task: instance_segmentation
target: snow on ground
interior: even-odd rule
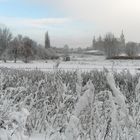
[[[92,57],[84,57],[72,59],[72,61],[68,61],[68,62],[61,61],[59,65],[59,68],[66,71],[71,71],[79,69],[79,70],[86,71],[90,71],[96,69],[101,70],[104,68],[106,68],[110,70],[114,70],[119,72],[120,71],[129,69],[128,70],[132,73],[136,73],[140,71],[140,60],[104,60],[106,59],[102,56],[96,56]],[[18,63],[14,63],[11,61],[7,61],[7,63],[2,63],[4,62],[0,61],[0,67],[12,68],[16,69],[27,70],[33,70],[37,69],[43,71],[52,71],[54,67],[56,64],[57,60],[55,61],[48,61],[46,64],[45,61],[33,61],[29,63],[24,63],[21,61],[16,62]]]
[[[139,72],[140,68],[140,61],[138,60],[125,60],[119,61],[117,60],[113,61],[107,60],[105,61],[100,61],[90,62],[78,61],[62,62],[60,63],[59,68],[60,69],[68,71],[70,71],[78,69],[84,71],[90,71],[95,69],[102,70],[104,68],[106,68],[112,70],[120,71],[128,69],[132,73]],[[37,69],[43,71],[51,71],[54,67],[56,63],[54,62],[50,62],[46,63],[42,61],[36,61],[29,63],[26,64],[22,62],[12,63],[14,62],[8,62],[6,63],[0,62],[0,67],[12,68],[16,69],[25,70],[33,70]]]
[[[33,134],[35,135],[31,136],[30,140],[48,140],[47,138],[45,139],[45,135],[43,134]]]

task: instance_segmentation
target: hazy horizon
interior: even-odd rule
[[[28,36],[35,40],[39,43],[44,44],[44,34],[48,30],[51,41],[51,46],[63,47],[66,43],[71,47],[87,47],[91,45],[92,41],[94,35],[99,37],[99,35],[104,36],[108,32],[112,32],[115,36],[119,37],[121,33],[123,29],[126,41],[133,41],[140,42],[139,33],[140,35],[140,30],[139,26],[140,20],[139,13],[140,15],[140,10],[139,6],[140,2],[139,0],[116,0],[118,1],[110,0],[105,1],[103,0],[70,0],[72,1],[64,0],[35,0],[37,1],[31,0],[20,0],[22,1],[14,0],[0,0],[0,26],[6,25],[11,31],[15,35],[20,34]]]

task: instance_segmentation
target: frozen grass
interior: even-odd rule
[[[53,72],[29,71],[15,70],[3,68],[1,69],[0,89],[2,105],[1,106],[2,111],[5,112],[5,116],[9,116],[8,118],[9,122],[12,118],[10,114],[14,108],[16,111],[15,105],[22,105],[26,106],[30,113],[27,123],[33,135],[29,140],[45,140],[45,136],[37,133],[48,133],[46,134],[52,138],[47,140],[62,140],[63,134],[64,132],[67,140],[75,140],[71,137],[79,137],[82,131],[82,135],[87,139],[91,135],[96,134],[97,140],[100,140],[105,136],[107,140],[113,140],[109,139],[108,131],[113,132],[111,131],[115,129],[108,129],[106,126],[106,124],[110,123],[110,112],[112,112],[112,119],[117,118],[120,111],[127,112],[121,114],[120,119],[115,122],[121,121],[123,116],[125,121],[129,119],[125,117],[129,114],[130,116],[133,112],[130,110],[136,110],[132,103],[139,106],[139,102],[135,101],[138,97],[140,84],[138,82],[139,75],[132,75],[128,72],[115,73],[109,77],[105,68],[104,71],[94,71],[83,73],[79,71],[73,72],[57,71]],[[119,127],[115,125],[113,120],[110,128],[116,127],[115,128],[116,131]],[[126,122],[121,124],[119,128],[127,127]],[[124,133],[125,135],[124,129],[118,132],[119,134]],[[114,112],[110,106],[111,102],[114,107]],[[92,116],[96,116],[95,123],[93,121]],[[11,108],[6,112],[7,105]],[[18,113],[23,114],[22,110],[14,113]],[[120,97],[125,97],[126,102],[122,99],[124,99]],[[91,132],[93,133],[89,133],[89,129],[94,131]],[[139,113],[137,116],[134,114],[139,120]],[[128,106],[133,109],[128,110]],[[117,107],[115,103],[119,104]],[[93,107],[96,111],[94,113]],[[122,110],[119,110],[121,106]],[[103,132],[102,134],[97,132]],[[91,125],[94,123],[96,125]],[[129,132],[129,137],[131,134]]]

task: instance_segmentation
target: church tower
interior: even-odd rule
[[[125,39],[124,34],[122,29],[122,32],[120,36],[120,42],[119,51],[120,53],[124,53],[125,51]]]
[[[120,41],[123,47],[124,45],[125,47],[125,38],[123,33],[123,29],[120,37]]]

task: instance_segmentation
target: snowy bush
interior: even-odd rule
[[[8,137],[12,135],[15,140],[23,137],[25,138],[33,133],[45,133],[47,137],[53,140],[91,140],[111,140],[124,139],[138,140],[140,128],[140,106],[139,108],[140,100],[140,84],[139,75],[132,75],[127,71],[119,73],[109,73],[105,70],[101,71],[82,72],[78,71],[72,72],[65,72],[58,69],[52,72],[30,71],[22,71],[7,69],[0,69],[0,123],[1,129],[0,133],[2,133],[1,137]]]

